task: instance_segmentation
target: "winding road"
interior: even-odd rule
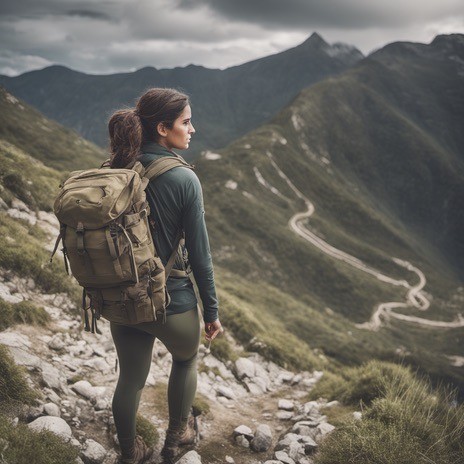
[[[334,247],[306,228],[304,223],[315,211],[314,205],[291,181],[276,163],[270,151],[266,152],[272,165],[278,174],[287,184],[297,197],[304,201],[307,209],[303,212],[297,213],[291,217],[288,223],[290,228],[301,237],[312,244],[331,257],[338,259],[362,271],[372,275],[383,282],[393,285],[405,287],[407,291],[406,302],[388,302],[379,304],[375,310],[369,321],[355,325],[359,328],[375,331],[379,330],[381,326],[391,318],[432,328],[449,328],[464,327],[464,317],[460,314],[451,322],[436,321],[395,312],[395,308],[415,308],[425,312],[431,305],[423,289],[426,284],[426,278],[422,271],[407,261],[396,258],[392,258],[396,264],[405,268],[419,276],[419,281],[415,286],[404,280],[399,280],[392,278],[369,266],[357,258]],[[258,168],[254,167],[254,172],[259,183],[276,195],[282,198],[281,192],[264,179]]]

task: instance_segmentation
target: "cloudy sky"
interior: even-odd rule
[[[201,0],[2,0],[0,7],[0,74],[14,75],[56,63],[89,73],[108,73],[134,70],[148,65],[160,68],[183,66],[191,63],[216,68],[223,68],[281,51],[299,44],[315,31],[330,43],[339,41],[355,45],[365,54],[390,42],[401,40],[429,43],[439,33],[464,32],[464,0]]]

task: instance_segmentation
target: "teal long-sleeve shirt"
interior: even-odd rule
[[[154,217],[155,227],[153,233],[154,243],[164,265],[166,265],[175,244],[175,240],[180,230],[185,232],[185,245],[188,255],[188,261],[191,267],[203,306],[205,322],[213,322],[218,319],[218,301],[215,287],[213,267],[205,219],[205,215],[202,191],[200,181],[194,172],[186,167],[175,167],[150,182],[146,190],[147,198],[150,208],[150,216]],[[185,312],[195,307],[197,302],[192,282],[189,278],[170,277],[167,282],[167,288],[171,298],[171,302],[167,307],[167,315]],[[144,166],[155,160],[165,156],[174,156],[172,152],[158,143],[151,142],[144,145],[139,159]],[[182,269],[181,259],[177,259],[174,268]]]

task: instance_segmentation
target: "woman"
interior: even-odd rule
[[[111,331],[119,359],[120,373],[113,400],[113,413],[122,455],[121,463],[139,464],[146,461],[150,454],[140,437],[136,437],[136,415],[142,391],[151,365],[153,344],[156,338],[160,339],[172,355],[173,362],[168,385],[169,423],[162,453],[165,463],[173,463],[179,445],[193,442],[194,433],[189,424],[189,414],[195,396],[197,377],[196,362],[200,336],[200,320],[197,303],[192,283],[185,272],[185,249],[203,303],[206,340],[210,341],[223,331],[218,316],[218,301],[216,295],[212,263],[205,221],[201,186],[195,173],[187,167],[176,167],[151,181],[146,189],[151,221],[154,225],[152,232],[156,248],[165,265],[171,253],[180,230],[185,233],[185,246],[176,261],[174,275],[167,280],[167,287],[171,300],[166,311],[166,323],[160,317],[156,321],[129,326],[111,323]],[[111,157],[111,168],[122,168],[138,158],[144,166],[162,157],[177,156],[172,149],[186,150],[195,131],[191,121],[191,111],[188,96],[173,89],[152,88],[140,97],[135,108],[116,112],[109,121]]]

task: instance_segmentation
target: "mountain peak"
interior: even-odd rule
[[[301,45],[310,45],[314,47],[319,47],[328,46],[328,43],[316,32],[315,32],[311,34],[311,36]]]

